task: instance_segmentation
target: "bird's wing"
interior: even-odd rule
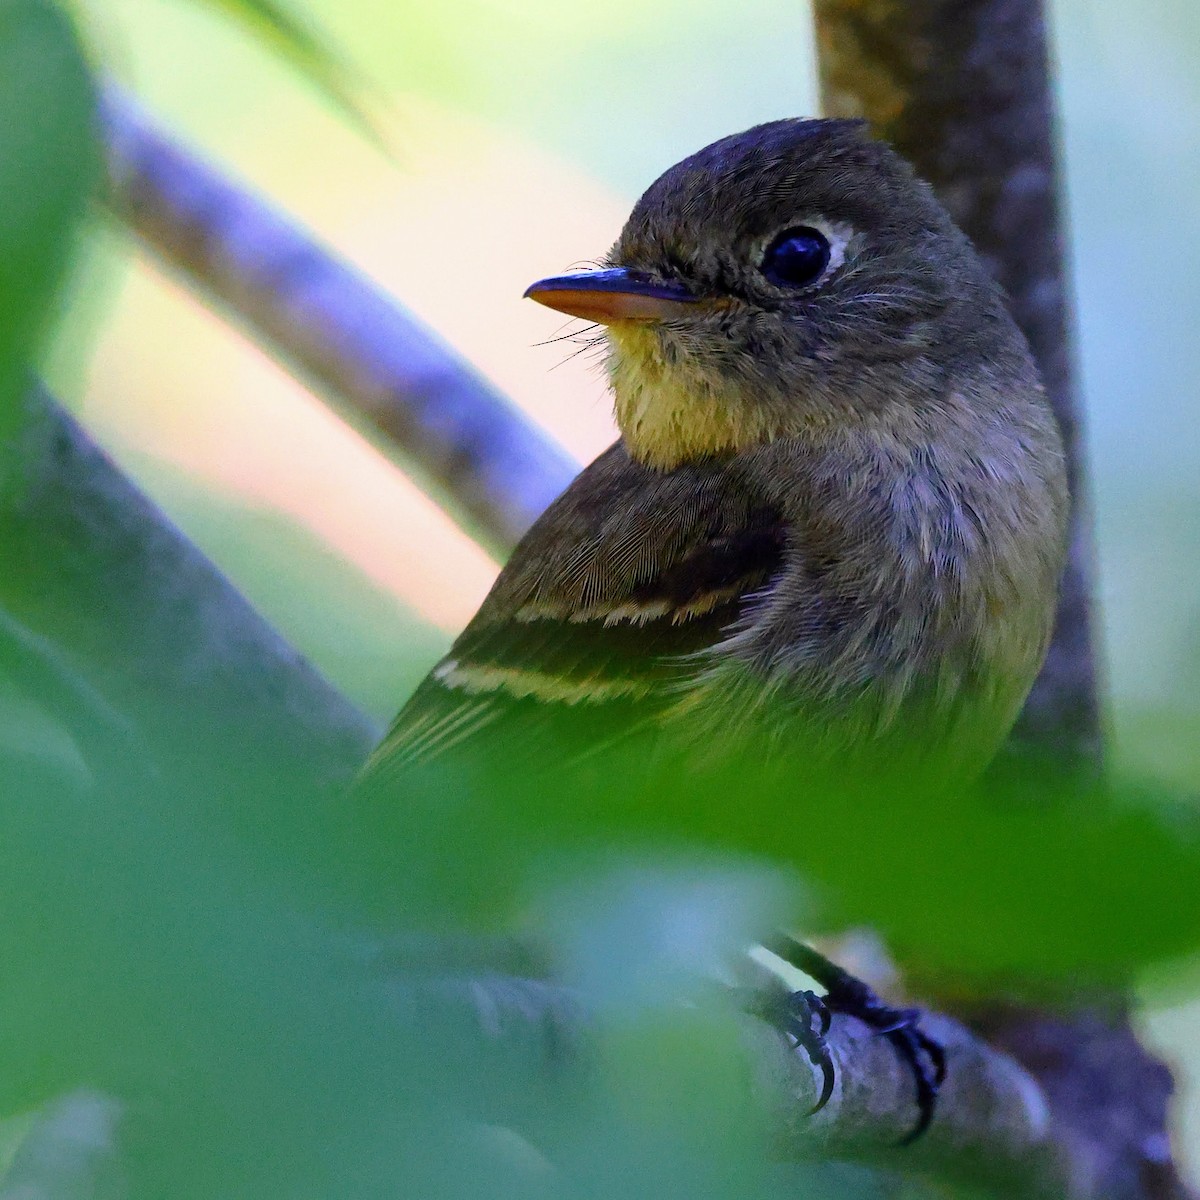
[[[366,767],[370,779],[466,745],[496,739],[506,745],[553,733],[593,743],[649,720],[674,700],[703,664],[703,652],[720,642],[781,568],[785,530],[777,512],[759,502],[745,483],[720,464],[701,464],[662,474],[635,463],[619,442],[584,471],[524,537],[478,614],[408,702]]]

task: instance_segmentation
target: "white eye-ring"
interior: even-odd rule
[[[783,290],[797,290],[813,286],[838,268],[845,259],[847,245],[854,233],[853,228],[846,224],[829,222],[818,216],[793,223],[763,242],[758,251],[759,269],[768,282]]]

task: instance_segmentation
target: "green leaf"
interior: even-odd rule
[[[741,761],[731,768],[659,768],[635,749],[593,754],[577,767],[539,769],[512,749],[473,766],[434,764],[407,772],[390,794],[363,806],[379,875],[399,901],[426,923],[441,912],[492,925],[528,912],[521,884],[584,851],[646,853],[666,861],[684,847],[752,858],[797,874],[811,890],[791,919],[803,929],[875,928],[916,978],[1016,983],[1029,990],[1056,989],[1063,980],[1121,984],[1140,971],[1200,952],[1200,812],[1155,787],[1080,785],[1049,764],[1036,764],[972,793],[939,793],[899,776],[883,778],[869,787],[806,782],[799,767],[791,774]]]
[[[94,123],[94,89],[74,28],[61,10],[46,0],[0,0],[0,167],[0,445],[7,441],[20,421],[19,401],[28,367],[46,329],[73,251],[73,236],[100,164]]]
[[[364,82],[326,35],[278,0],[200,0],[241,25],[263,44],[288,62],[372,142],[381,149],[386,149],[378,129],[368,113],[364,92]]]

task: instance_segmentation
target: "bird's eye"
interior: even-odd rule
[[[819,230],[809,227],[797,227],[780,234],[765,251],[760,267],[762,274],[772,283],[778,286],[792,288],[807,286],[818,280],[826,269],[830,261],[831,249],[828,239]]]

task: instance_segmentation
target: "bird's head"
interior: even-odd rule
[[[860,121],[782,120],[719,140],[669,169],[639,199],[604,269],[541,280],[525,293],[545,305],[607,326],[618,423],[631,454],[650,465],[669,468],[691,460],[742,450],[779,437],[806,437],[864,422],[892,423],[983,372],[1032,379],[1027,351],[982,263],[929,189],[891,149],[870,139]]]

